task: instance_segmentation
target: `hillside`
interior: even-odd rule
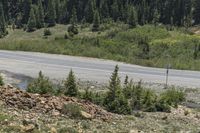
[[[171,132],[190,131],[195,132],[199,131],[200,113],[194,110],[189,109],[181,106],[177,109],[173,109],[171,113],[157,113],[159,112],[151,113],[139,112],[133,116],[129,116],[117,115],[108,113],[99,107],[88,102],[84,101],[80,101],[75,98],[65,97],[53,97],[45,95],[44,96],[40,95],[32,94],[16,89],[10,86],[6,86],[4,87],[0,87],[0,130],[2,133],[13,132],[37,132],[66,133],[66,132],[73,133],[104,132],[109,132],[113,133],[122,132],[128,133],[143,132],[149,131],[161,133],[162,132]],[[77,118],[77,113],[75,118],[70,115],[70,111],[75,111],[69,109],[67,114],[61,114],[57,109],[58,105],[63,103],[58,100],[61,99],[66,99],[64,104],[74,103],[83,107],[89,113],[84,113],[83,118]],[[36,101],[40,101],[35,104],[33,103]]]

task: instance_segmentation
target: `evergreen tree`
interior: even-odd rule
[[[78,21],[77,16],[77,12],[75,7],[73,7],[72,12],[71,19],[70,20],[70,24],[72,24],[73,26],[77,26],[76,25]]]
[[[119,7],[117,1],[118,0],[114,0],[114,1],[111,7],[112,12],[112,16],[115,21],[117,21],[117,20],[119,16]]]
[[[60,6],[61,8],[60,4],[60,0],[56,0],[55,2],[55,6],[56,16],[56,22],[59,23],[60,21],[60,12],[61,14]]]
[[[134,8],[131,8],[130,14],[129,15],[128,24],[129,24],[131,28],[135,28],[137,25],[137,17],[136,12]]]
[[[32,32],[36,30],[36,18],[33,7],[32,6],[30,13],[29,17],[30,15],[27,26],[27,30],[28,32]]]
[[[4,14],[2,3],[0,1],[0,38],[4,36],[6,33],[6,24]]]
[[[153,23],[156,27],[159,21],[159,16],[160,18],[157,8],[154,12],[153,17]]]
[[[127,86],[129,82],[129,80],[128,82],[129,78],[127,74],[124,81],[124,85]]]
[[[16,28],[18,28],[18,29],[23,27],[22,20],[22,14],[20,13],[18,14],[17,14],[15,22]]]
[[[0,73],[0,86],[3,86],[4,84],[3,78]]]
[[[92,23],[94,18],[95,10],[95,4],[94,0],[88,0],[88,3],[85,10],[86,15],[85,13],[86,17],[86,20],[88,23]]]
[[[114,71],[111,77],[110,84],[109,83],[109,88],[108,88],[109,90],[105,98],[104,103],[104,104],[108,111],[110,111],[114,113],[125,114],[130,114],[131,112],[131,110],[127,100],[124,95],[122,91],[121,85],[120,84],[120,80],[118,74],[119,67],[117,66],[116,66]]]
[[[54,83],[50,82],[49,78],[44,76],[42,72],[40,70],[39,74],[38,78],[37,78],[32,82],[28,85],[27,92],[33,93],[44,94],[54,94],[55,92],[55,90],[53,88],[53,84]]]
[[[200,0],[195,0],[194,5],[194,16],[195,24],[200,24]]]
[[[103,1],[103,0],[101,2],[100,8],[99,9],[102,17],[104,18],[108,18],[109,16],[109,8],[106,0]]]
[[[39,18],[38,22],[37,27],[40,28],[44,27],[44,11],[43,7],[42,2],[41,0],[38,0],[38,20]]]
[[[23,3],[23,17],[22,22],[23,24],[27,24],[29,17],[31,9],[32,1],[33,0],[24,0]]]
[[[64,94],[67,96],[71,96],[74,97],[78,96],[78,88],[77,88],[75,76],[72,70],[69,72],[69,73],[68,77],[64,84],[64,88],[65,90]]]
[[[100,25],[100,19],[99,12],[97,10],[95,13],[93,25],[92,31],[95,31],[93,32],[99,31]]]
[[[55,26],[56,22],[55,20],[56,18],[55,4],[54,0],[48,0],[47,14],[46,17],[45,21],[48,25],[50,27]]]
[[[72,15],[70,21],[71,26],[68,27],[68,31],[71,35],[71,33],[74,34],[78,34],[77,21],[77,15],[75,7],[74,7],[72,11]]]

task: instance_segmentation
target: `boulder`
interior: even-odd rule
[[[92,115],[91,115],[88,113],[84,111],[81,111],[81,116],[85,119],[92,119],[93,118]]]

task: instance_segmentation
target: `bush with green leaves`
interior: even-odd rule
[[[35,79],[28,85],[27,92],[33,93],[44,94],[54,94],[55,92],[54,87],[53,89],[53,84],[49,79],[49,78],[44,76],[40,70],[38,78]]]
[[[143,106],[142,103],[143,98],[142,100],[142,98],[144,91],[143,87],[141,86],[142,82],[141,81],[138,83],[139,84],[135,86],[135,85],[132,86],[131,101],[131,106],[133,110],[141,110]]]
[[[82,112],[83,109],[77,104],[73,103],[69,103],[64,105],[63,106],[61,111],[64,115],[65,114],[71,117],[72,118],[82,118],[81,110]]]
[[[72,25],[68,27],[68,33],[71,34],[77,35],[79,32],[78,33],[78,28],[76,26]]]
[[[139,82],[138,85],[134,85],[130,86],[130,92],[131,98],[129,98],[129,96],[126,98],[130,99],[130,104],[133,111],[137,111],[140,110],[148,112],[157,112],[155,111],[164,112],[170,112],[172,106],[173,107],[177,107],[178,105],[179,104],[185,100],[185,94],[181,91],[174,89],[170,89],[165,92],[161,93],[160,95],[156,95],[156,93],[148,89],[144,89],[141,84],[141,82]]]
[[[94,97],[94,93],[93,92],[89,90],[89,88],[85,89],[85,91],[82,96],[82,98],[91,102],[93,102]]]
[[[78,93],[78,88],[76,83],[76,79],[73,71],[71,70],[69,73],[68,77],[67,78],[64,82],[64,93],[66,96],[70,96],[74,97],[78,96],[79,92]]]
[[[45,28],[44,31],[44,36],[51,36],[52,34],[50,30],[50,29]]]
[[[3,78],[0,73],[0,86],[3,86],[4,84]]]
[[[185,101],[185,93],[181,91],[174,89],[176,88],[172,88],[168,90],[160,95],[160,97],[159,101],[163,103],[165,103],[171,106],[176,107],[182,102]]]

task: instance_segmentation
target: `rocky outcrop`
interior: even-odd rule
[[[65,104],[72,103],[79,105],[80,107],[84,109],[85,112],[81,112],[89,119],[94,118],[105,120],[108,120],[112,118],[113,114],[106,111],[100,107],[88,101],[77,99],[77,98],[62,96],[56,97],[58,96],[43,95],[27,93],[28,92],[18,89],[17,89],[9,85],[9,86],[0,87],[0,100],[8,106],[11,107],[26,110],[30,110],[36,112],[43,113],[47,113],[52,115],[53,116],[58,116],[63,115],[62,112],[62,108]]]

